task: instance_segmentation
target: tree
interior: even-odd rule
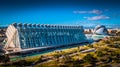
[[[93,48],[93,45],[91,44],[89,44],[88,47]]]
[[[93,65],[95,65],[97,61],[97,58],[95,58],[90,54],[88,54],[83,58],[84,62],[89,63]]]
[[[9,56],[10,55],[6,54],[4,60],[5,63],[9,62],[10,60]]]
[[[79,52],[81,49],[81,47],[80,46],[76,47],[79,49],[77,51]]]
[[[115,34],[118,36],[120,36],[120,31]]]
[[[5,64],[10,61],[9,55],[5,54],[6,55],[0,55],[0,62],[4,62]]]
[[[100,57],[104,56],[104,53],[102,51],[98,51],[96,52],[98,57]]]

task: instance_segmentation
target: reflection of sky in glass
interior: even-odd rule
[[[12,2],[12,1],[8,3],[7,0],[5,1],[7,2],[0,2],[0,25],[6,25],[10,24],[14,22],[30,23],[53,24],[57,24],[74,25],[78,25],[78,24],[86,26],[94,26],[99,24],[110,25],[110,26],[114,24],[115,25],[120,24],[119,18],[120,20],[120,15],[119,0],[74,0],[66,1],[68,0],[56,1],[52,0],[52,1],[47,0],[45,1],[41,1],[33,0],[29,2],[27,1],[29,0],[20,0],[20,4],[18,0],[18,2]]]

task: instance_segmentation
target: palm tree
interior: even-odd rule
[[[80,51],[81,47],[79,45],[78,48],[78,53]]]

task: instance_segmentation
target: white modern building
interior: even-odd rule
[[[102,35],[108,35],[108,31],[106,27],[103,25],[97,25],[95,28],[93,33],[95,34]]]
[[[103,25],[97,25],[95,28],[92,36],[93,40],[99,40],[105,38],[107,36],[108,36],[109,33],[108,32],[107,28]]]
[[[20,24],[14,23],[10,25],[9,25],[6,32],[7,40],[7,41],[4,47],[7,51],[12,52],[24,51],[29,50],[39,49],[49,47],[61,46],[62,45],[75,44],[79,43],[86,42],[86,38],[83,32],[84,32],[83,27],[81,26],[68,26],[56,25],[52,25],[36,24],[26,24],[18,23]]]

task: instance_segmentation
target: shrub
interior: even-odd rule
[[[84,62],[92,64],[95,64],[97,62],[97,58],[94,57],[90,54],[88,54],[83,58]]]
[[[104,55],[105,54],[101,51],[98,51],[96,52],[98,57],[103,57]]]
[[[1,55],[0,58],[0,62],[2,62],[6,63],[10,61],[9,55]]]
[[[93,48],[93,45],[91,44],[89,45],[88,46],[88,47]]]

